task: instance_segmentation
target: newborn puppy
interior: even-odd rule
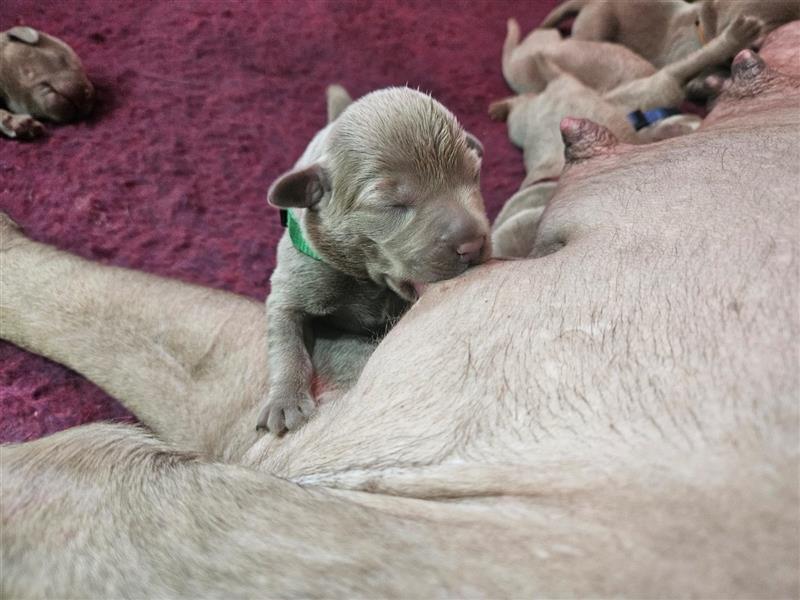
[[[510,140],[523,149],[527,175],[521,188],[546,179],[558,178],[564,164],[563,147],[558,123],[565,117],[586,118],[602,125],[613,133],[620,141],[628,143],[645,143],[692,131],[699,125],[698,117],[681,115],[636,132],[626,116],[634,110],[647,110],[662,106],[676,106],[684,99],[686,82],[706,68],[730,57],[753,41],[760,31],[760,21],[751,17],[740,16],[718,36],[706,45],[684,58],[661,69],[652,75],[625,83],[612,90],[602,93],[591,89],[547,59],[540,59],[539,71],[550,81],[542,94],[529,93],[494,102],[489,108],[490,115],[497,120],[507,120]]]
[[[703,44],[714,38],[739,16],[752,16],[763,22],[760,34],[753,43],[754,48],[760,47],[763,38],[769,33],[783,24],[800,18],[800,0],[703,0],[699,5],[699,14],[696,24],[698,37]],[[687,86],[688,97],[695,101],[704,101],[717,95],[730,75],[729,64],[722,64],[704,72],[702,77],[694,78]]]
[[[278,178],[267,193],[270,204],[287,211],[288,230],[279,243],[276,268],[271,279],[272,291],[267,300],[268,353],[270,389],[256,426],[277,434],[299,427],[317,407],[311,393],[313,367],[308,349],[313,348],[315,324],[346,332],[378,337],[385,333],[430,282],[454,277],[491,256],[488,222],[479,188],[482,147],[476,139],[464,131],[449,110],[425,94],[406,88],[389,88],[371,93],[347,106],[344,91],[337,86],[328,91],[329,125],[315,137],[292,170]]]
[[[545,18],[540,27],[554,28],[569,13],[578,13],[572,28],[572,38],[578,40],[615,42],[627,47],[658,67],[674,62],[701,47],[702,43],[697,34],[696,25],[700,2],[691,4],[681,0],[659,0],[648,2],[637,0],[568,0],[556,8]]]
[[[761,30],[753,42],[757,45],[761,37],[783,23],[800,18],[800,0],[705,0],[689,3],[682,0],[660,0],[649,2],[637,0],[568,0],[551,12],[544,20],[541,27],[554,27],[568,14],[578,12],[572,28],[572,39],[579,40],[616,42],[629,48],[657,67],[662,67],[682,59],[711,41],[740,17],[753,17],[761,23]],[[716,88],[705,83],[705,76],[712,73],[720,75],[719,67],[725,67],[726,60],[705,69],[702,76],[688,82],[690,96],[700,101],[716,94]]]
[[[563,70],[571,74],[589,88],[601,91],[613,89],[623,83],[653,74],[656,69],[652,64],[629,49],[619,44],[607,42],[585,41],[570,37],[563,38],[557,29],[534,29],[520,43],[520,28],[516,19],[510,18],[507,23],[507,34],[502,51],[502,72],[509,87],[517,93],[536,92],[542,91],[547,85],[546,77],[540,72],[540,58],[546,58]]]
[[[0,101],[8,110],[0,109],[0,131],[10,138],[31,138],[43,134],[44,128],[34,117],[42,118],[57,122],[71,121],[85,116],[91,111],[94,95],[94,90],[77,55],[63,41],[28,27],[17,26],[0,34]]]
[[[760,46],[764,36],[783,24],[791,21],[800,19],[800,0],[704,0],[700,3],[697,24],[699,37],[702,43],[706,43],[722,31],[739,16],[752,16],[762,21],[762,28],[758,39],[754,41],[754,46]]]

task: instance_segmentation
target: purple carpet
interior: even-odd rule
[[[485,145],[483,192],[492,218],[525,176],[520,153],[507,141],[505,125],[491,122],[485,112],[490,101],[510,94],[500,73],[500,54],[508,17],[516,16],[525,32],[539,22],[557,0],[530,1],[480,0],[431,2],[400,0],[345,1],[299,0],[231,2],[216,0],[154,3],[142,0],[0,0],[0,31],[21,23],[63,38],[80,55],[98,92],[97,108],[88,122],[51,128],[47,139],[25,144],[0,139],[0,207],[18,221],[32,238],[102,263],[123,266],[260,298],[266,295],[281,229],[277,212],[267,206],[264,193],[273,179],[292,165],[314,133],[325,124],[324,88],[331,82],[341,82],[355,96],[389,85],[417,86],[443,102]],[[0,442],[29,440],[76,425],[99,420],[134,420],[116,401],[74,372],[0,341]]]

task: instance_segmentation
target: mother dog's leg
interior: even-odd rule
[[[7,598],[232,597],[516,597],[530,594],[540,586],[540,577],[530,571],[539,561],[535,549],[542,544],[519,526],[547,526],[551,517],[546,510],[537,518],[500,519],[484,507],[464,508],[421,501],[373,496],[369,507],[353,501],[362,494],[336,493],[299,485],[236,465],[209,462],[191,453],[180,451],[128,425],[93,424],[64,431],[30,443],[0,447],[1,518],[0,537],[0,597]],[[573,586],[557,571],[549,578],[562,593]],[[498,551],[486,539],[503,544],[504,560],[491,563]],[[550,532],[563,537],[567,529],[558,523]]]
[[[76,370],[120,400],[161,437],[185,448],[232,460],[255,439],[255,432],[243,424],[255,418],[255,402],[264,392],[266,384],[262,345],[266,329],[262,304],[233,294],[195,286],[125,269],[98,265],[26,238],[8,217],[0,213],[0,337]]]

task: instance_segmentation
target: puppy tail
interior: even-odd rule
[[[502,60],[504,68],[506,64],[510,59],[513,51],[519,44],[520,36],[520,27],[516,19],[510,17],[507,22],[507,35],[504,42],[502,53]]]
[[[326,91],[327,107],[328,123],[333,122],[353,101],[348,92],[341,85],[333,84],[328,86]]]
[[[512,68],[512,60],[514,51],[518,47],[520,40],[520,28],[517,20],[513,18],[509,18],[507,22],[507,34],[503,45],[502,52],[501,70],[504,77],[509,86],[516,91],[520,91],[514,83],[514,72]]]
[[[497,121],[506,121],[514,105],[520,97],[518,96],[512,96],[491,103],[488,110],[491,119]]]
[[[541,28],[552,28],[557,26],[560,21],[564,19],[568,15],[578,13],[586,3],[587,0],[568,0],[561,4],[548,14],[539,26]]]

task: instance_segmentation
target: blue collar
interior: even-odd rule
[[[637,110],[628,114],[627,118],[636,131],[653,124],[668,117],[681,114],[680,110],[676,108],[658,108],[645,111]]]

